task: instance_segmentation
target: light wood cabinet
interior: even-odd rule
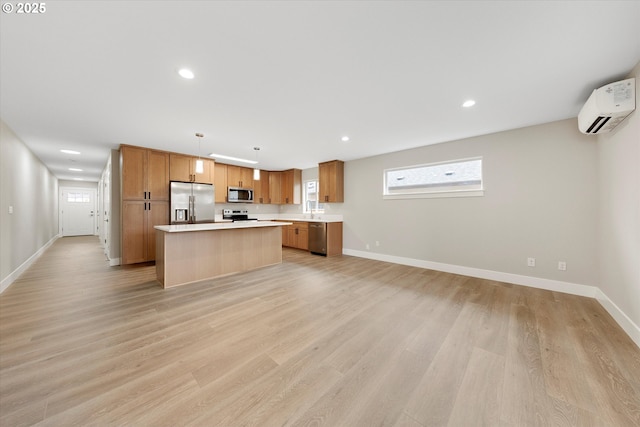
[[[227,203],[227,165],[225,164],[217,163],[215,167],[214,181],[215,193],[215,203]]]
[[[296,223],[293,231],[292,243],[292,247],[299,249],[305,250],[309,250],[308,241],[308,223]]]
[[[147,188],[146,168],[148,155],[148,150],[142,148],[126,146],[122,146],[120,150],[121,184],[121,198],[124,200],[146,200]]]
[[[290,247],[305,250],[309,250],[308,241],[308,222],[299,222],[295,221],[292,225],[284,226],[282,231],[283,233],[283,241],[282,246]]]
[[[249,168],[236,166],[232,165],[227,165],[227,185],[233,187],[250,188],[254,188],[253,177],[253,169]]]
[[[281,172],[281,191],[280,204],[301,204],[301,199],[302,187],[301,170],[297,169],[292,169]]]
[[[292,221],[292,225],[282,227],[282,246],[289,247],[309,251],[309,222]],[[343,239],[343,222],[330,222],[326,224],[326,242],[325,246],[327,256],[333,256],[342,255]]]
[[[342,255],[343,243],[343,222],[331,222],[327,224],[327,240],[326,244],[327,252],[326,256],[333,256]]]
[[[121,146],[121,196],[122,200],[121,211],[121,264],[130,264],[155,260],[155,225],[165,225],[169,223],[169,153],[132,146]]]
[[[159,225],[167,225],[169,222],[169,201],[135,201],[131,200],[122,202],[122,245],[121,264],[131,264],[155,260],[156,234],[154,226]]]
[[[270,171],[260,170],[260,181],[253,181],[254,185],[254,204],[271,204],[270,195]]]
[[[340,203],[344,202],[344,161],[335,160],[334,161],[324,162],[319,164],[319,201],[326,203]]]
[[[214,184],[215,166],[215,162],[210,159],[204,159],[196,157],[178,154],[170,154],[170,180],[175,181],[192,182]],[[203,164],[203,173],[196,173],[196,160],[202,160]]]
[[[128,201],[123,201],[121,207],[122,213],[122,217],[121,221],[122,225],[121,236],[122,251],[121,256],[121,264],[129,264],[143,262],[147,261],[147,229],[145,225],[146,211],[147,202],[130,200]]]
[[[273,204],[300,204],[302,188],[301,170],[297,169],[291,169],[284,171],[271,171],[268,173],[269,179],[268,187],[270,203]]]
[[[270,203],[275,204],[282,204],[282,193],[281,189],[282,183],[282,172],[276,171],[271,171],[269,174],[269,191]]]
[[[121,146],[121,196],[122,200],[169,200],[169,157],[168,153],[136,147],[128,146]]]

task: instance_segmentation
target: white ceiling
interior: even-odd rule
[[[640,1],[280,1],[47,1],[44,15],[0,14],[0,117],[61,180],[78,177],[97,182],[111,149],[130,144],[198,155],[197,131],[203,133],[201,154],[216,153],[255,159],[254,146],[262,147],[258,157],[262,169],[308,168],[328,159],[346,160],[574,117],[593,89],[624,77],[640,59]],[[197,77],[186,81],[176,74],[180,67],[190,67]],[[468,97],[478,101],[472,109],[460,108]],[[59,153],[64,148],[83,152],[79,157]],[[69,167],[83,168],[82,174],[68,171]],[[347,144],[340,141],[343,134],[352,138]]]

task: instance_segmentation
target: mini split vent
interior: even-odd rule
[[[630,78],[625,80],[609,84],[593,91],[578,115],[578,121],[579,129],[582,133],[589,134],[596,134],[608,132],[614,128],[635,110],[635,78]]]

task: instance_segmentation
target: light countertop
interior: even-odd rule
[[[287,217],[279,217],[275,220],[280,221],[287,221],[304,222],[308,222],[327,223],[342,222],[342,219],[331,219],[317,218],[313,218]]]
[[[198,231],[209,231],[233,229],[268,227],[291,225],[291,222],[269,221],[243,221],[239,222],[219,222],[213,223],[191,224],[165,225],[155,226],[154,228],[161,231],[170,233]]]

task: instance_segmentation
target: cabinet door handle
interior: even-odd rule
[[[151,199],[151,192],[147,192],[149,193],[149,197],[148,195],[150,201]]]

